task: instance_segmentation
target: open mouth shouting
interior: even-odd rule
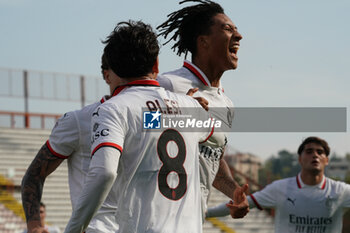
[[[230,46],[229,49],[230,54],[233,58],[238,59],[237,53],[239,49],[240,45],[238,44],[234,44]]]

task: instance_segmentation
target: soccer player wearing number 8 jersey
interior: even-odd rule
[[[159,111],[153,112],[152,121],[158,119],[165,108],[168,114],[176,113],[189,114],[186,109],[191,106],[193,111],[202,116],[208,114],[193,98],[164,90],[155,79],[158,73],[158,56],[159,48],[156,36],[149,25],[139,22],[120,22],[105,42],[106,46],[104,50],[110,67],[121,79],[123,84],[115,89],[113,97],[98,108],[99,114],[92,117],[92,158],[89,170],[77,208],[73,213],[65,232],[82,232],[115,181],[115,186],[118,200],[117,204],[116,219],[120,232],[125,233],[131,232],[188,233],[202,233],[199,180],[198,143],[216,135],[210,127],[205,131],[194,130],[190,132],[183,132],[177,128],[169,128],[151,131],[143,129],[143,110],[152,106],[160,106]],[[216,138],[221,147],[224,143],[224,138]]]

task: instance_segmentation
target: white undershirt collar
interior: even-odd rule
[[[299,188],[310,187],[318,187],[320,189],[324,189],[326,184],[326,177],[323,175],[322,181],[319,184],[315,185],[311,186],[313,185],[308,185],[303,182],[301,178],[301,173],[299,173],[296,178],[297,184]]]

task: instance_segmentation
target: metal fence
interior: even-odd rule
[[[48,72],[29,70],[14,69],[4,68],[0,68],[0,126],[8,127],[31,128],[51,128],[53,123],[46,123],[47,121],[51,122],[56,120],[58,116],[67,111],[77,109],[101,99],[102,96],[108,94],[108,88],[101,76],[88,76],[76,74],[70,74],[54,72]]]

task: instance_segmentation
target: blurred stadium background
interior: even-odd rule
[[[0,233],[13,233],[22,232],[26,227],[24,214],[21,203],[21,180],[28,166],[40,148],[46,141],[57,118],[66,112],[77,109],[101,99],[103,95],[108,94],[108,89],[101,77],[88,76],[72,74],[0,68],[0,196]],[[48,225],[58,225],[62,232],[71,214],[71,208],[68,183],[67,163],[65,162],[59,168],[46,179],[42,201],[46,204]],[[246,218],[234,220],[229,217],[206,219],[204,226],[204,233],[234,232],[239,233],[273,233],[273,211],[259,211],[253,208]],[[243,183],[249,183],[252,192],[262,187],[258,184],[259,176],[259,170],[263,163],[257,156],[242,153],[230,147],[226,153],[225,157],[231,166],[231,170],[234,176]],[[229,199],[215,189],[210,198],[210,206],[217,205]],[[345,227],[349,221],[344,221]]]

